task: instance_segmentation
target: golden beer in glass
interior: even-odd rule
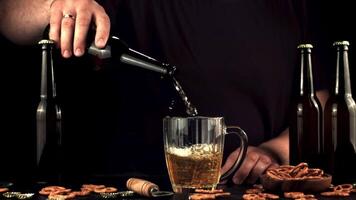
[[[195,189],[199,188],[204,189],[214,189],[222,178],[226,178],[234,172],[241,164],[246,152],[247,146],[247,136],[241,128],[237,127],[226,127],[222,117],[189,117],[185,118],[173,117],[167,117],[163,119],[164,141],[164,145],[166,162],[171,183],[174,192],[181,192],[185,189]],[[228,171],[222,177],[220,171],[222,164],[224,144],[224,135],[227,134],[227,128],[236,130],[230,133],[236,133],[241,141],[241,152],[233,167]]]

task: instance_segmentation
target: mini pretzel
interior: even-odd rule
[[[94,191],[96,189],[101,189],[106,187],[107,186],[103,185],[89,184],[83,184],[81,190],[87,190]]]
[[[83,183],[82,188],[103,188],[107,186],[104,185],[90,184],[84,184]]]
[[[259,196],[262,197],[263,197],[267,199],[279,199],[279,196],[274,194],[268,193],[259,193]]]
[[[263,192],[263,189],[253,188],[249,188],[251,189],[248,189],[244,192],[247,194],[258,194]]]
[[[214,198],[222,196],[228,196],[232,194],[228,192],[224,192],[223,189],[214,189],[210,190],[200,189],[195,189],[195,192],[198,192],[189,196],[189,199],[192,200],[212,199],[216,199]]]
[[[50,194],[48,197],[49,200],[62,200],[71,199],[75,198],[76,195],[73,193],[69,193],[67,194]]]
[[[94,191],[94,189],[90,188],[83,188],[83,186],[80,190],[83,192],[88,192],[89,193]]]
[[[307,175],[301,178],[304,179],[310,179],[308,180],[315,179],[322,179],[323,178],[322,174],[321,176],[311,176]]]
[[[228,196],[232,194],[229,192],[222,192],[214,194],[216,198],[217,197],[222,196]]]
[[[295,166],[289,165],[281,165],[277,168],[279,168],[291,171]]]
[[[284,195],[285,198],[290,198],[295,199],[304,197],[304,193],[302,192],[285,192]]]
[[[71,192],[73,193],[77,196],[85,196],[89,195],[91,191],[89,190],[82,190],[80,191],[75,191]]]
[[[311,198],[315,198],[316,197],[312,194],[306,194],[302,197],[304,198],[311,199]]]
[[[98,188],[94,189],[94,192],[99,193],[110,193],[117,192],[117,188],[113,187],[106,187],[104,188]]]
[[[54,189],[54,191],[49,194],[48,197],[49,200],[62,200],[71,199],[75,198],[76,194],[73,192],[71,192],[71,189],[67,189],[62,187],[61,188],[53,187]]]
[[[0,193],[6,192],[10,190],[7,188],[0,187]]]
[[[42,188],[39,192],[39,194],[44,195],[50,195],[51,193],[55,193],[66,190],[66,188],[65,187],[57,186],[49,186]]]
[[[337,196],[343,197],[350,196],[350,193],[346,192],[338,191],[330,191],[326,192],[322,192],[321,194],[322,196],[333,197],[339,197]]]
[[[336,196],[345,197],[350,196],[350,193],[348,192],[334,192],[338,195]]]
[[[245,200],[264,200],[267,198],[257,195],[259,194],[244,194],[242,198]]]
[[[56,195],[59,194],[57,195],[67,194],[71,192],[71,189],[60,189],[52,191],[49,195]]]
[[[295,177],[293,178],[302,178],[306,176],[308,172],[308,168],[301,168],[303,169],[299,170],[297,174],[293,176]]]
[[[353,190],[353,185],[349,184],[340,184],[342,185],[338,185],[332,188],[333,190],[334,191],[326,192],[321,193],[322,196],[328,196],[343,197],[350,196],[350,194]]]
[[[270,177],[277,180],[284,180],[282,179],[280,174],[274,170],[267,170],[266,174]]]
[[[306,163],[301,163],[299,164],[294,168],[291,170],[290,175],[293,177],[299,178],[300,177],[306,174],[307,174],[308,170],[308,164]]]
[[[221,193],[224,191],[221,189],[214,189],[210,190],[200,189],[195,189],[195,192],[198,193],[203,193],[212,194]]]
[[[324,175],[324,174],[323,170],[314,168],[310,168],[312,169],[308,169],[307,177],[308,176],[320,176]]]
[[[332,197],[330,196],[334,196],[337,194],[333,191],[328,191],[326,192],[322,192],[321,195],[323,196]]]
[[[213,194],[208,194],[194,193],[195,194],[191,194],[189,197],[189,200],[202,200],[215,199],[215,195]]]
[[[245,200],[253,200],[259,198],[258,194],[245,194],[241,197]]]
[[[335,191],[350,192],[351,192],[351,191],[353,188],[354,187],[350,184],[342,184],[340,185],[336,185],[338,186],[334,187],[334,191]]]
[[[277,171],[277,172],[279,175],[283,180],[288,179],[294,178],[287,172],[285,171]]]
[[[286,165],[282,165],[276,168],[272,168],[267,170],[266,173],[270,178],[278,180],[294,180],[313,179],[322,179],[324,175],[324,174],[323,170],[315,168],[313,168],[309,169],[307,163],[301,163],[296,166]]]

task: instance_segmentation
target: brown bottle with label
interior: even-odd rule
[[[334,87],[328,100],[325,107],[325,114],[324,119],[325,129],[324,127],[325,161],[326,165],[325,168],[326,172],[332,174],[334,183],[351,183],[356,181],[356,111],[356,104],[352,97],[348,55],[349,41],[338,41],[333,44],[336,50],[336,65],[335,72]]]
[[[297,91],[292,99],[290,129],[289,127],[290,135],[289,134],[290,142],[290,163],[295,166],[301,162],[307,162],[312,167],[319,167],[320,165],[321,144],[322,122],[322,110],[321,105],[315,94],[313,83],[313,75],[311,53],[313,46],[310,44],[301,44],[297,46],[300,56],[300,62],[297,74],[299,75],[296,87]]]

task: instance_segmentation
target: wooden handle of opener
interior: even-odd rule
[[[146,180],[141,179],[137,178],[131,178],[127,180],[126,185],[128,189],[133,191],[143,196],[150,197],[152,197],[152,191],[158,191],[159,189],[159,187],[155,184]]]

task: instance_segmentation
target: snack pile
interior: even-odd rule
[[[271,178],[278,180],[292,180],[313,179],[322,179],[324,175],[324,174],[323,170],[316,168],[309,168],[307,163],[301,163],[296,166],[288,165],[282,165],[276,168],[271,168],[266,171],[266,175],[270,177]]]
[[[80,190],[81,191],[72,191],[72,189],[63,187],[61,186],[47,186],[43,188],[39,191],[39,194],[47,196],[49,200],[61,200],[72,199],[76,197],[77,196],[86,196],[93,192],[98,193],[104,197],[105,197],[105,194],[110,194],[118,191],[115,187],[108,187],[104,185],[87,184],[83,184]]]
[[[205,200],[214,199],[218,197],[224,196],[228,196],[232,194],[228,192],[224,192],[223,189],[206,190],[202,189],[195,189],[195,192],[191,194],[190,193],[189,200]]]

